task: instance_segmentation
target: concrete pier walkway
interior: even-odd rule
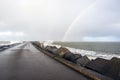
[[[71,69],[60,63],[44,54],[37,50],[32,44],[28,42],[29,43],[23,43],[19,45],[12,48],[6,50],[2,52],[0,52],[0,80],[90,80],[88,79],[82,75]]]

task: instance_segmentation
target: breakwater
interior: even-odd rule
[[[33,42],[34,45],[40,49],[40,51],[42,51],[53,58],[64,64],[65,64],[70,67],[86,76],[95,80],[120,80],[120,68],[119,70],[120,64],[120,59],[116,57],[111,58],[113,59],[107,60],[102,58],[98,58],[91,60],[86,56],[82,56],[81,54],[77,54],[73,53],[68,49],[64,47],[61,47],[57,48],[56,46],[52,46],[50,45],[44,46],[44,44],[42,43],[37,42]]]

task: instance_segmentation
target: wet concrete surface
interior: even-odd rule
[[[44,54],[39,51],[30,43],[24,43],[19,45],[2,52],[0,52],[0,80],[88,80],[87,78],[73,70],[60,63]]]

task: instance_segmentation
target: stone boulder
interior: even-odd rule
[[[75,63],[79,65],[84,66],[89,62],[90,62],[89,58],[86,56],[84,56],[80,58],[75,61]]]
[[[46,46],[45,50],[53,54],[55,54],[58,49],[56,46]]]
[[[57,55],[61,57],[62,57],[66,54],[64,53],[69,53],[70,52],[67,48],[63,47],[60,47],[56,52]]]
[[[107,65],[109,60],[104,59],[100,58],[96,58],[96,59],[91,61],[84,66],[87,68],[93,70],[100,73],[104,73],[106,71],[102,68]]]
[[[73,54],[72,58],[71,56],[71,61],[74,62],[78,59],[82,57],[80,54]]]
[[[104,66],[103,70],[104,68],[105,72],[103,74],[107,76],[111,77],[116,80],[120,80],[120,58],[113,57],[108,63],[106,66]]]
[[[67,60],[72,61],[73,56],[74,56],[72,52],[68,51],[67,52],[66,51],[63,57],[63,58]]]

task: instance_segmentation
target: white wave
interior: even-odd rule
[[[66,47],[68,49],[73,53],[76,54],[81,54],[83,57],[84,55],[88,56],[89,59],[92,59],[101,58],[110,60],[112,57],[116,57],[120,58],[120,55],[119,54],[105,53],[92,51],[80,49],[70,48],[71,47]],[[56,46],[58,48],[62,47],[60,46],[62,45],[53,45],[51,42],[50,44],[47,42],[45,42],[44,45],[48,46],[46,45],[52,46]],[[62,46],[64,47],[66,46]]]
[[[42,43],[44,46],[44,47],[48,46],[52,46],[53,41],[49,40],[47,41],[42,41],[38,43]]]
[[[76,54],[81,54],[83,57],[85,55],[89,57],[89,59],[92,59],[101,58],[110,60],[112,57],[116,57],[120,58],[120,55],[118,54],[107,53],[99,52],[92,51],[80,49],[71,48],[69,47],[65,47],[67,48],[72,52]]]
[[[81,54],[82,56],[86,55],[87,56],[91,59],[100,58],[108,59],[109,61],[112,57],[116,57],[120,58],[120,55],[116,54],[109,53],[105,53],[92,51],[80,49],[71,48],[69,47],[65,47],[67,48],[72,52],[76,54],[77,52],[77,54]]]

